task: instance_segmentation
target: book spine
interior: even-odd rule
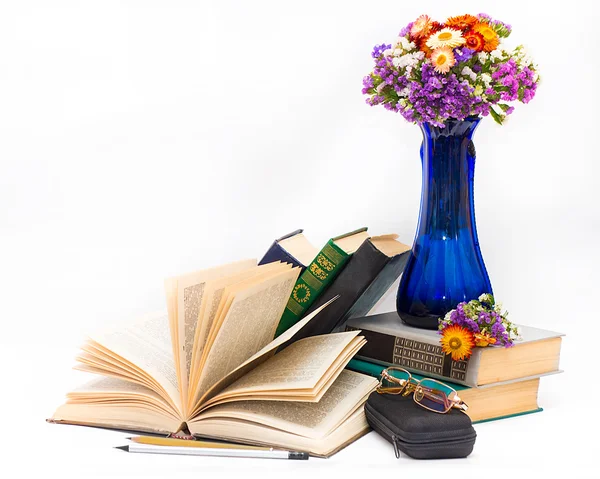
[[[381,373],[387,366],[361,359],[354,358],[349,361],[345,369],[347,369],[380,379],[381,377]],[[468,389],[467,386],[455,383],[448,382],[448,385],[458,391]],[[417,374],[411,374],[416,381],[423,379],[425,376]]]
[[[455,361],[448,355],[444,354],[440,345],[412,338],[395,336],[348,325],[345,330],[350,331],[359,329],[367,341],[361,350],[359,357],[369,361],[379,362],[391,366],[401,367],[415,373],[473,387],[476,387],[476,370],[479,363],[477,347],[470,359]],[[476,360],[471,363],[472,356],[477,356]]]
[[[373,281],[368,286],[361,296],[355,301],[342,320],[342,323],[348,319],[366,316],[403,272],[409,256],[410,250],[391,258]]]
[[[328,242],[302,274],[299,278],[293,289],[276,332],[277,337],[295,324],[332,282],[335,277],[339,274],[351,256],[334,244],[333,240],[329,240]]]
[[[369,286],[378,276],[390,261],[389,257],[379,251],[368,238],[352,256],[343,270],[333,281],[331,285],[307,310],[307,315],[339,294],[339,298],[319,314],[319,318],[306,326],[301,333],[303,337],[330,333],[346,319],[348,311],[361,296]]]

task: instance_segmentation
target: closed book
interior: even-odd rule
[[[318,253],[318,249],[309,242],[303,234],[303,229],[298,229],[275,240],[257,265],[261,265],[279,261],[284,263],[288,263],[300,268],[300,272],[302,273]]]
[[[445,381],[447,385],[455,389],[460,397],[468,406],[467,414],[474,423],[503,419],[542,411],[538,403],[538,393],[540,380],[538,376],[524,379],[494,384],[476,388]],[[347,369],[380,379],[381,371],[387,367],[373,362],[354,358],[348,363]],[[413,373],[413,378],[418,381],[424,377]]]
[[[363,316],[367,314],[403,271],[410,250],[409,246],[397,241],[398,235],[391,234],[368,238],[352,256],[344,269],[333,281],[331,285],[312,305],[306,312],[310,313],[333,298],[339,296],[306,330],[301,333],[307,336],[325,334],[330,333],[349,318]]]
[[[325,245],[298,279],[293,289],[277,329],[276,336],[280,335],[296,323],[327,288],[341,271],[351,256],[369,236],[365,227],[346,234],[332,238]]]
[[[368,342],[361,352],[360,357],[387,365],[395,365],[417,373],[473,387],[525,378],[559,371],[560,350],[563,334],[531,327],[521,326],[522,340],[516,340],[512,348],[492,347],[475,347],[470,358],[457,361],[442,352],[440,341],[441,336],[436,331],[419,329],[407,325],[401,321],[396,312],[350,319],[346,324],[345,331],[360,330]]]

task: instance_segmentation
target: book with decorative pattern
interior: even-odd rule
[[[440,344],[440,336],[437,331],[420,329],[409,326],[402,322],[395,311],[376,315],[350,319],[346,324],[345,331],[360,330],[367,341],[359,357],[389,365],[395,365],[417,373],[473,387],[540,375],[558,371],[561,345],[561,333],[531,327],[521,326],[523,340],[516,341],[512,348],[489,347],[475,347],[469,359],[458,361],[452,360],[451,356],[443,353]]]
[[[351,256],[369,236],[366,227],[330,239],[299,278],[293,289],[277,329],[276,336],[280,335],[296,323],[332,282],[346,264]]]

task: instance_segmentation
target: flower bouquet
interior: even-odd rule
[[[515,340],[520,339],[521,335],[520,328],[515,325],[507,319],[508,312],[502,312],[502,304],[496,303],[492,294],[483,294],[476,300],[459,303],[455,309],[447,313],[445,317],[439,321],[439,332],[442,336],[441,343],[443,352],[451,355],[454,360],[466,359],[471,356],[473,346],[482,347],[493,345],[507,347],[513,346]]]
[[[371,105],[383,105],[386,109],[398,112],[408,121],[442,126],[448,118],[460,120],[470,117],[491,115],[497,123],[502,124],[507,115],[512,114],[514,107],[509,102],[519,101],[526,104],[534,97],[539,80],[537,69],[522,45],[510,50],[505,48],[502,41],[510,35],[512,27],[485,14],[472,15],[466,14],[446,19],[445,24],[434,21],[428,15],[423,15],[403,28],[394,43],[375,46],[372,55],[375,60],[375,68],[363,81],[363,94],[370,95],[366,102]]]

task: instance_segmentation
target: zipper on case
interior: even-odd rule
[[[400,458],[400,453],[398,445],[398,437],[394,434],[392,430],[390,429],[382,422],[370,411],[365,406],[365,411],[370,417],[371,421],[375,423],[379,429],[383,431],[387,435],[391,438],[391,441],[393,445],[396,458]]]

